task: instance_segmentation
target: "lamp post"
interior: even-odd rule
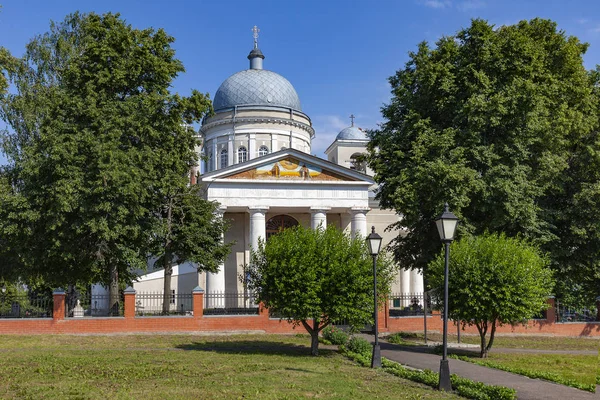
[[[377,268],[376,266],[378,253],[379,253],[382,241],[382,237],[375,232],[375,228],[373,225],[371,234],[367,237],[367,241],[370,253],[373,259],[374,290],[374,333],[375,339],[372,356],[371,368],[381,368],[381,358],[380,347],[378,339],[378,312],[377,289]]]
[[[448,270],[449,262],[450,244],[454,239],[456,227],[458,223],[458,218],[450,211],[446,202],[443,214],[435,221],[441,240],[445,246],[444,290],[444,303],[443,326],[443,356],[440,362],[439,385],[439,390],[451,391],[451,387],[449,367],[447,356],[447,340],[448,318]]]

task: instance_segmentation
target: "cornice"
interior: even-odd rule
[[[222,119],[204,124],[200,129],[200,134],[205,135],[207,131],[215,127],[225,125],[236,123],[256,123],[279,124],[288,125],[307,131],[313,139],[315,133],[314,129],[309,125],[291,119],[271,117],[237,117],[233,118]]]

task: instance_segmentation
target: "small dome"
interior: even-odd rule
[[[235,73],[224,81],[216,92],[213,103],[214,109],[217,111],[222,109],[231,108],[237,105],[265,105],[289,107],[296,110],[301,111],[301,107],[299,98],[292,84],[286,79],[280,75],[271,71],[260,69],[249,69]]]
[[[365,131],[358,127],[353,125],[344,129],[337,135],[336,140],[362,140],[367,141],[369,140],[367,136]]]

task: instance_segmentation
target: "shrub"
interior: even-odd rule
[[[352,336],[348,341],[346,346],[348,351],[359,354],[364,355],[369,355],[372,347],[370,343],[365,339],[361,337]]]
[[[345,332],[334,326],[329,325],[322,330],[322,334],[323,338],[329,342],[334,345],[345,345],[348,341],[348,336]]]

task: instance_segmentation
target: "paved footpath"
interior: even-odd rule
[[[455,359],[449,359],[450,372],[469,379],[487,384],[504,386],[515,389],[519,400],[581,400],[600,399],[600,385],[597,385],[597,393],[592,393],[542,380],[529,378],[524,376],[490,368]],[[413,348],[393,344],[380,340],[381,352],[382,356],[386,358],[407,366],[423,370],[427,369],[437,372],[439,371],[440,355],[427,353],[423,348]],[[364,335],[368,340],[373,341],[373,336]]]

